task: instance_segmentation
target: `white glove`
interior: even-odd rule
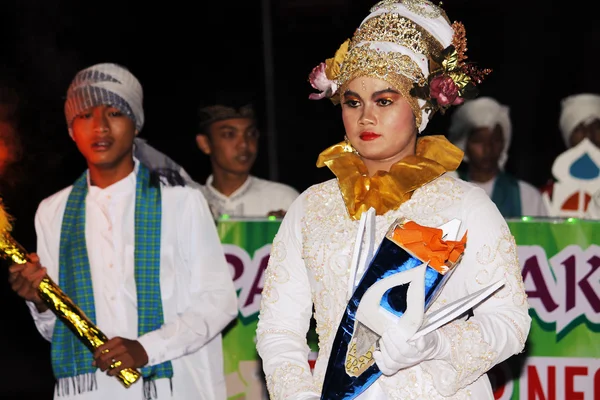
[[[387,376],[393,375],[402,369],[409,368],[422,362],[436,358],[446,347],[443,336],[436,330],[420,337],[414,341],[410,341],[400,329],[388,329],[379,340],[379,349],[373,353],[373,357],[378,367],[383,374]]]

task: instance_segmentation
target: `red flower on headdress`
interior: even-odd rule
[[[428,111],[430,119],[438,110],[443,114],[450,106],[460,105],[466,100],[475,98],[478,94],[478,90],[476,86],[480,84],[487,75],[492,72],[489,68],[481,70],[471,63],[465,62],[467,46],[465,29],[463,24],[457,21],[451,26],[454,32],[451,45],[442,50],[441,54],[432,55],[432,70],[430,70],[427,82],[416,82],[410,91],[411,95],[425,101],[424,110]]]
[[[325,97],[330,97],[336,92],[337,88],[337,84],[333,81],[329,79],[326,74],[326,64],[327,63],[323,62],[315,67],[309,75],[309,81],[312,87],[316,89],[321,91],[321,93],[313,93],[309,95],[309,99],[313,100],[317,100],[321,99]]]
[[[444,107],[452,105],[458,105],[464,103],[464,98],[460,97],[459,88],[451,77],[447,75],[439,75],[432,79],[430,83],[430,97],[436,99],[437,103],[440,107]]]

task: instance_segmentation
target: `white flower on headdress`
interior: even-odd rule
[[[309,75],[309,81],[313,88],[320,90],[322,92],[309,95],[309,99],[314,100],[319,100],[325,97],[329,98],[336,105],[339,101],[339,95],[337,95],[338,85],[338,81],[337,80],[340,74],[342,65],[348,53],[350,43],[350,39],[347,39],[338,49],[335,54],[334,57],[330,58],[316,66]]]
[[[309,95],[309,99],[314,100],[319,100],[325,97],[331,97],[337,90],[337,85],[335,81],[328,79],[326,72],[327,67],[325,62],[322,62],[312,70],[312,71],[309,75],[309,81],[312,87],[316,89],[321,91],[321,93],[313,93]]]

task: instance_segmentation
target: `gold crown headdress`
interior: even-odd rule
[[[427,0],[384,0],[375,5],[351,38],[342,44],[333,57],[315,67],[309,76],[309,81],[314,88],[322,92],[310,94],[309,99],[330,98],[336,105],[345,85],[359,76],[370,76],[387,81],[402,93],[413,109],[419,131],[423,131],[428,121],[437,110],[443,112],[451,106],[461,104],[466,99],[474,98],[477,94],[477,86],[491,70],[480,70],[471,63],[467,63],[465,29],[462,23],[456,22],[451,25],[444,11],[439,7]]]

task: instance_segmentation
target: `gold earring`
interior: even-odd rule
[[[347,135],[344,136],[345,146],[345,151],[355,153],[353,154],[359,155],[358,151],[353,147],[347,136]]]

